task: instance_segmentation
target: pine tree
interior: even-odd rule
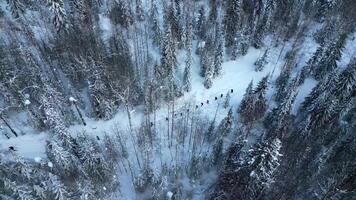
[[[232,110],[232,108],[230,108],[227,115],[221,122],[218,128],[218,132],[220,135],[219,139],[220,137],[224,137],[226,136],[231,132],[232,128],[233,118],[232,113],[233,115]]]
[[[168,26],[165,33],[164,38],[161,56],[161,65],[164,71],[164,76],[167,77],[170,75],[172,75],[177,66],[176,50],[176,46],[175,41],[172,36],[172,33],[170,27]]]
[[[263,38],[266,31],[265,29],[266,27],[267,20],[267,16],[264,15],[261,21],[260,19],[259,22],[257,25],[257,27],[254,34],[252,44],[253,42],[253,46],[258,49],[262,47],[263,43]]]
[[[337,68],[337,61],[339,61],[341,57],[342,53],[342,49],[343,49],[347,38],[347,34],[342,34],[338,40],[337,42],[331,43],[331,44],[325,52],[323,56],[318,64],[314,70],[315,77],[317,80],[321,80],[326,75],[330,72]]]
[[[14,17],[15,18],[19,18],[21,14],[22,15],[25,11],[25,7],[21,1],[19,0],[6,0],[7,3],[10,7],[11,12]]]
[[[253,93],[254,97],[254,110],[253,112],[254,120],[257,120],[263,117],[267,109],[267,104],[266,93],[268,86],[268,80],[269,76],[267,75],[260,81]]]
[[[113,1],[113,5],[109,13],[109,17],[116,26],[118,24],[125,28],[127,28],[132,25],[134,21],[133,18],[134,18],[130,7],[125,0],[120,0],[116,1]]]
[[[46,0],[47,5],[49,8],[54,14],[53,23],[55,27],[57,32],[61,32],[61,31],[66,29],[67,27],[67,17],[66,12],[64,8],[64,4],[62,0]]]
[[[171,30],[172,38],[173,38],[177,41],[176,42],[180,43],[182,38],[181,37],[183,33],[180,21],[177,10],[174,4],[174,2],[173,1],[167,9],[166,9],[164,18],[165,22],[165,29],[166,31],[168,27],[167,26],[169,25]]]
[[[69,194],[66,189],[64,185],[59,179],[58,177],[52,174],[49,174],[49,178],[46,185],[48,192],[49,190],[52,194],[52,198],[55,200],[65,200],[69,198]]]
[[[199,13],[198,18],[196,24],[196,35],[197,35],[199,39],[204,40],[205,40],[206,34],[206,24],[205,7],[203,6],[202,5],[198,12]]]
[[[215,41],[215,45],[214,62],[214,77],[216,77],[220,75],[221,74],[223,58],[223,52],[224,48],[223,43],[222,34],[220,30],[220,26],[219,23],[216,27]]]
[[[248,188],[245,192],[246,192],[248,196],[252,199],[256,199],[260,196],[263,189],[269,186],[274,180],[274,174],[277,168],[280,164],[280,157],[282,156],[280,153],[281,145],[281,141],[278,139],[274,139],[270,141],[259,142],[253,147],[255,148],[250,149],[248,153],[248,159],[247,164],[250,171],[249,176],[253,179],[249,181]]]
[[[223,107],[226,109],[227,108],[230,106],[230,98],[231,100],[230,92],[227,92],[226,96],[225,94],[225,99]]]
[[[238,110],[238,112],[240,116],[242,119],[242,121],[246,123],[247,122],[251,120],[251,116],[253,107],[253,100],[254,102],[253,95],[253,81],[251,81],[246,89],[245,93],[241,102],[240,103]]]
[[[234,43],[239,26],[240,22],[240,0],[228,0],[225,5],[225,11],[224,20],[225,40],[225,46],[227,47],[231,47],[235,44]]]
[[[33,195],[30,193],[32,192],[30,187],[28,185],[9,180],[10,179],[5,178],[4,183],[4,187],[12,192],[11,196],[16,199],[25,200],[30,200],[35,199]]]
[[[240,114],[241,120],[245,125],[248,125],[253,122],[262,118],[267,110],[267,104],[266,93],[268,85],[268,76],[269,78],[268,74],[266,77],[262,78],[262,79],[254,90],[252,90],[252,81],[249,85],[247,89],[243,99],[240,105],[238,112]]]
[[[267,60],[268,54],[268,48],[264,53],[262,57],[261,57],[254,63],[255,67],[255,71],[258,72],[258,71],[262,71],[265,66],[268,62]]]
[[[291,117],[292,108],[294,104],[298,91],[297,89],[299,80],[299,76],[297,76],[293,81],[293,82],[289,84],[288,88],[288,92],[281,103],[269,113],[268,114],[264,121],[265,126],[268,131],[267,133],[267,137],[272,137],[272,138],[276,137],[281,138],[286,136],[284,135],[288,133],[288,128],[291,127],[292,122]]]
[[[351,96],[354,91],[355,91],[356,83],[356,58],[352,58],[347,67],[340,75],[336,83],[335,87],[334,92],[330,92],[336,95],[340,100],[344,100]]]
[[[293,70],[291,65],[286,65],[282,70],[279,76],[276,80],[276,83],[277,91],[275,95],[275,99],[277,102],[281,102],[284,98],[287,93],[289,92],[287,89],[287,88],[292,71]]]
[[[154,44],[158,46],[159,47],[161,47],[161,35],[162,35],[160,26],[158,18],[158,10],[157,5],[155,0],[152,1],[152,6],[150,10],[150,21],[151,29],[152,33],[151,36],[153,39]]]
[[[221,138],[217,140],[213,146],[213,150],[212,154],[213,158],[212,159],[212,164],[215,166],[219,166],[223,160],[223,139]]]
[[[207,72],[205,76],[204,85],[205,88],[208,89],[212,87],[212,80],[213,74],[211,72]]]
[[[138,20],[139,21],[143,21],[145,18],[144,11],[142,5],[142,1],[140,0],[136,0],[136,16]]]
[[[46,153],[48,157],[48,158],[53,164],[56,170],[56,171],[65,176],[70,176],[75,174],[76,170],[75,162],[74,161],[75,159],[70,152],[69,152],[61,146],[55,141],[47,141],[46,148]]]
[[[191,86],[192,88],[191,83],[191,55],[187,55],[186,64],[184,71],[183,82],[183,87],[184,91],[189,92],[191,91]]]

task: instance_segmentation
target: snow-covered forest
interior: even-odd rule
[[[203,200],[356,200],[356,0],[0,0],[0,200]]]

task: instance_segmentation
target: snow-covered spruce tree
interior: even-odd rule
[[[110,89],[106,86],[107,77],[104,70],[104,66],[96,62],[91,58],[88,58],[87,68],[89,75],[87,85],[88,83],[88,89],[90,101],[91,102],[94,116],[100,119],[110,119],[113,113],[113,106],[112,102],[110,102],[111,93]]]
[[[314,75],[317,80],[321,80],[326,75],[330,72],[337,68],[337,61],[339,61],[341,57],[344,46],[347,38],[347,34],[341,34],[337,42],[332,42],[328,47],[320,61],[314,69],[313,68]]]
[[[190,92],[192,87],[191,80],[191,63],[192,61],[191,52],[187,52],[186,65],[184,70],[183,79],[183,90],[187,92]]]
[[[246,153],[242,150],[245,145],[246,141],[242,135],[227,149],[225,156],[224,167],[220,173],[213,192],[210,195],[210,199],[242,199],[240,198],[234,198],[233,193],[237,191],[240,184],[246,182],[240,178],[240,173],[246,173],[243,168],[242,169],[244,160],[242,160],[243,156]],[[243,186],[246,187],[246,184]]]
[[[298,93],[298,88],[299,76],[297,76],[289,85],[287,88],[288,92],[281,103],[269,113],[268,114],[264,120],[264,124],[267,130],[267,138],[285,138],[287,133],[289,133],[290,127],[292,127],[293,120],[291,112],[295,101],[295,99]]]
[[[68,28],[67,19],[67,15],[65,10],[63,1],[61,0],[45,0],[46,3],[49,8],[53,13],[54,14],[53,23],[57,32],[59,32]]]
[[[224,50],[223,39],[221,30],[220,30],[221,28],[219,23],[217,23],[215,33],[215,43],[214,62],[214,77],[218,77],[221,74],[222,66]]]
[[[178,15],[178,13],[174,2],[172,1],[168,7],[166,8],[164,18],[164,29],[166,30],[169,28],[166,26],[169,26],[171,30],[170,29],[172,37],[176,42],[176,43],[180,43],[182,38],[181,37],[183,33],[183,27],[182,27],[180,22],[180,18]]]
[[[155,45],[156,45],[159,47],[161,47],[161,35],[162,35],[159,21],[158,16],[158,11],[157,4],[155,0],[153,0],[151,4],[152,5],[150,9],[150,16],[149,20],[150,20],[151,33],[152,31],[151,36]]]
[[[254,63],[255,67],[255,71],[262,71],[265,66],[268,62],[267,60],[268,56],[268,53],[269,49],[266,49],[262,57],[261,57]]]
[[[252,116],[253,102],[254,101],[253,96],[253,81],[251,81],[246,89],[245,93],[242,100],[241,101],[239,107],[237,111],[239,114],[240,120],[245,124],[252,120]]]
[[[77,172],[78,169],[76,165],[78,164],[76,158],[66,149],[61,146],[57,141],[53,140],[54,141],[47,141],[46,148],[46,153],[48,158],[53,165],[55,172],[59,174],[63,177],[78,176]]]
[[[65,146],[70,151],[74,151],[77,145],[74,138],[70,135],[64,123],[62,114],[60,116],[60,111],[58,107],[59,103],[59,101],[56,96],[58,93],[47,85],[46,92],[45,96],[42,97],[41,101],[43,113],[44,113],[45,121],[46,126],[52,131],[53,131],[54,136],[62,142],[63,146]]]
[[[185,44],[186,48],[187,48],[186,53],[185,67],[183,77],[183,90],[187,92],[189,92],[191,89],[191,75],[192,57],[192,42],[193,36],[192,29],[192,25],[189,21],[186,26],[185,32],[186,36],[185,38],[186,38]]]
[[[232,113],[233,115],[232,108],[230,108],[226,117],[223,119],[218,127],[217,132],[218,138],[222,137],[226,137],[231,131],[232,130],[233,118]]]
[[[333,93],[335,95],[342,101],[346,100],[349,97],[355,92],[356,82],[356,58],[352,58],[349,63],[347,67],[340,75],[335,85],[333,92],[330,93]]]
[[[206,72],[206,74],[204,78],[204,87],[207,89],[211,88],[213,83],[212,84],[213,73],[209,71],[210,72]]]
[[[262,19],[258,22],[257,26],[252,39],[252,43],[254,47],[258,49],[262,47],[263,43],[263,38],[266,31],[265,28],[266,28],[267,16],[264,15]]]
[[[81,160],[83,170],[85,174],[89,176],[90,180],[95,188],[97,192],[106,193],[102,190],[105,186],[105,190],[112,191],[116,185],[113,174],[114,176],[115,171],[110,170],[109,166],[114,166],[107,163],[112,162],[112,158],[108,157],[105,158],[105,153],[99,144],[96,139],[86,136],[84,134],[78,137],[78,143],[80,144],[78,148],[78,155],[80,162]]]
[[[140,0],[136,0],[136,7],[135,11],[136,13],[136,17],[138,21],[143,21],[145,20],[145,16],[144,11],[142,5],[142,1]]]
[[[268,106],[267,104],[266,93],[268,86],[268,81],[269,75],[263,77],[261,81],[259,82],[257,86],[253,92],[254,105],[253,106],[253,119],[254,121],[262,118],[267,110]]]
[[[278,102],[282,101],[284,97],[288,91],[286,91],[290,77],[294,67],[297,65],[296,60],[297,51],[296,49],[287,52],[285,58],[285,63],[282,69],[281,70],[279,77],[276,80],[277,93],[275,95],[275,100]]]
[[[337,0],[322,0],[318,1],[313,1],[312,6],[317,10],[314,17],[319,21],[323,22],[328,13],[329,12],[333,9],[333,7],[337,5]]]
[[[46,190],[50,192],[50,196],[52,199],[59,200],[64,200],[69,199],[69,194],[64,185],[59,179],[59,177],[55,175],[51,174],[49,174],[48,179],[48,181],[46,181]]]
[[[265,141],[256,144],[253,148],[248,151],[248,158],[247,165],[250,172],[249,176],[250,176],[249,184],[245,191],[244,189],[242,192],[247,194],[241,194],[241,196],[250,196],[246,199],[258,199],[263,193],[264,189],[268,188],[270,184],[274,181],[274,174],[277,168],[280,164],[280,156],[281,158],[280,150],[282,146],[280,139],[274,139],[269,141]]]
[[[284,97],[288,94],[289,90],[288,92],[287,88],[292,71],[293,70],[291,65],[287,65],[282,69],[280,74],[276,80],[276,85],[277,91],[274,98],[275,98],[276,101],[279,102],[283,101]]]
[[[203,6],[201,6],[198,12],[198,17],[196,23],[196,28],[195,33],[198,38],[203,41],[206,39],[206,14],[205,7]]]
[[[317,49],[311,58],[308,60],[306,65],[302,68],[300,80],[300,86],[303,82],[304,84],[305,79],[312,75],[316,65],[319,63],[322,56],[324,54],[325,48],[324,48],[325,46],[321,45],[323,46],[318,47]]]
[[[232,47],[234,44],[237,32],[239,28],[240,22],[241,3],[240,0],[228,0],[225,4],[225,11],[223,23],[224,23],[225,41],[225,46],[228,47]]]
[[[226,96],[225,94],[225,99],[223,107],[226,109],[227,108],[230,106],[230,98],[231,100],[230,92],[227,92]]]
[[[221,138],[219,138],[215,143],[213,146],[212,159],[212,161],[211,161],[214,166],[220,166],[220,165],[222,162],[224,157],[223,154],[223,139]]]
[[[15,18],[19,18],[21,14],[22,15],[25,11],[25,7],[23,3],[22,4],[21,0],[6,0],[6,1],[10,8],[11,12],[11,13],[14,17]]]
[[[208,35],[206,41],[202,42],[204,43],[204,47],[202,48],[201,55],[201,70],[200,74],[204,77],[208,74],[209,74],[213,75],[214,71],[214,45],[213,40],[211,35]]]
[[[177,66],[176,49],[176,42],[172,35],[170,25],[166,25],[167,29],[165,30],[165,34],[163,39],[161,55],[161,65],[163,72],[163,77],[167,77],[173,74]]]
[[[30,193],[32,193],[31,189],[28,185],[19,183],[15,181],[12,181],[6,178],[4,180],[4,188],[7,190],[11,191],[11,194],[9,194],[10,198],[13,199],[22,199],[26,200],[35,199],[35,197]]]
[[[126,0],[116,0],[118,1],[113,1],[113,4],[111,9],[109,12],[109,17],[113,23],[113,24],[117,25],[121,25],[122,27],[127,28],[132,25],[134,21],[134,17],[130,6],[127,4]]]

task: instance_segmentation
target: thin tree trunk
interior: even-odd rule
[[[16,137],[18,137],[18,134],[17,133],[10,125],[3,117],[4,116],[0,115],[0,119],[2,119],[5,124]]]
[[[78,112],[78,114],[84,126],[86,126],[86,123],[76,103],[77,102],[73,102],[77,112]]]

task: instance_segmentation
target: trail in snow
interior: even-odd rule
[[[203,85],[203,78],[199,75],[200,71],[200,65],[196,56],[194,56],[192,71],[192,89],[189,93],[185,93],[184,96],[175,100],[175,108],[179,118],[180,113],[186,110],[178,111],[189,103],[191,103],[191,111],[194,110],[201,115],[205,115],[209,118],[213,118],[217,105],[224,102],[226,93],[233,89],[233,93],[230,93],[231,97],[230,105],[235,108],[240,102],[247,86],[252,79],[255,85],[259,82],[262,77],[272,72],[277,63],[275,63],[282,47],[278,47],[272,51],[267,64],[262,72],[254,72],[254,63],[262,54],[264,50],[258,50],[250,47],[247,55],[234,61],[224,62],[222,66],[222,75],[213,80],[213,84],[210,89],[206,89]],[[84,132],[94,135],[101,136],[112,133],[114,128],[118,127],[125,132],[129,129],[128,117],[123,108],[111,120],[103,121],[86,118],[87,126],[79,124],[69,127],[69,131],[73,134]],[[45,155],[44,148],[47,133],[41,133],[37,134],[29,134],[8,140],[4,139],[0,140],[0,150],[4,151],[10,146],[15,146],[18,150],[19,154],[31,159],[36,157]],[[142,106],[138,106],[132,109],[132,121],[134,127],[138,127],[142,122],[144,118]],[[156,112],[157,118],[156,124],[166,123],[168,105],[162,105]],[[220,108],[221,112],[217,113],[217,121],[221,120],[226,115],[227,111]],[[304,90],[313,87],[313,84],[307,84],[302,89]],[[303,92],[303,95],[298,96],[301,102],[306,94]],[[279,73],[279,68],[277,67],[275,73],[275,78]],[[273,88],[268,93],[269,97],[273,92]],[[199,105],[199,109],[195,110],[195,105]],[[205,104],[201,108],[200,104],[201,102]],[[205,102],[209,99],[209,105]],[[215,97],[219,98],[215,102]],[[224,97],[220,98],[221,93]]]

